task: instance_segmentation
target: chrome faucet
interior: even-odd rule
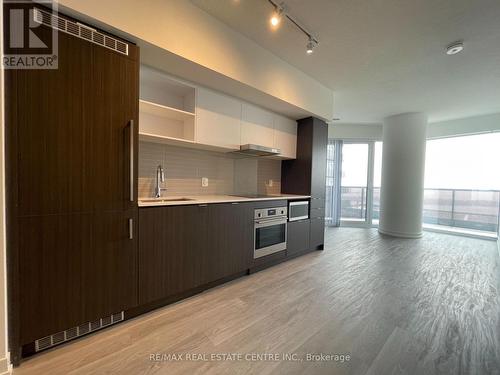
[[[165,181],[165,176],[163,168],[161,165],[158,165],[156,172],[156,181],[155,194],[155,198],[160,198],[161,196],[161,192],[162,190],[166,190],[166,188],[164,188],[160,185]]]

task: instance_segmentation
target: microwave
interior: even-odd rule
[[[296,221],[306,219],[310,218],[309,217],[309,201],[307,200],[302,200],[300,201],[290,201],[289,204],[288,213],[289,221]]]

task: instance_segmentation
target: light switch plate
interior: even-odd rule
[[[209,183],[208,178],[204,177],[202,177],[202,179],[201,183],[202,187],[208,187]]]

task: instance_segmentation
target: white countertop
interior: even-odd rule
[[[191,196],[187,195],[183,196],[168,196],[156,199],[147,197],[139,198],[138,203],[139,207],[149,207],[162,206],[183,205],[205,204],[218,203],[245,202],[277,200],[309,199],[310,195],[301,195],[281,194],[279,195],[274,195],[265,197],[251,198],[241,197],[229,195],[199,195]]]

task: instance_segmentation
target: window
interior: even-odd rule
[[[373,198],[372,221],[374,224],[378,225],[380,213],[380,197],[381,185],[382,163],[382,152],[383,146],[382,142],[375,142],[374,149],[374,167],[373,190]]]
[[[498,225],[500,209],[500,170],[499,166],[500,156],[500,132],[487,134],[430,140],[427,142],[423,221],[429,227],[445,227],[466,232],[477,231],[495,233],[498,229]]]

